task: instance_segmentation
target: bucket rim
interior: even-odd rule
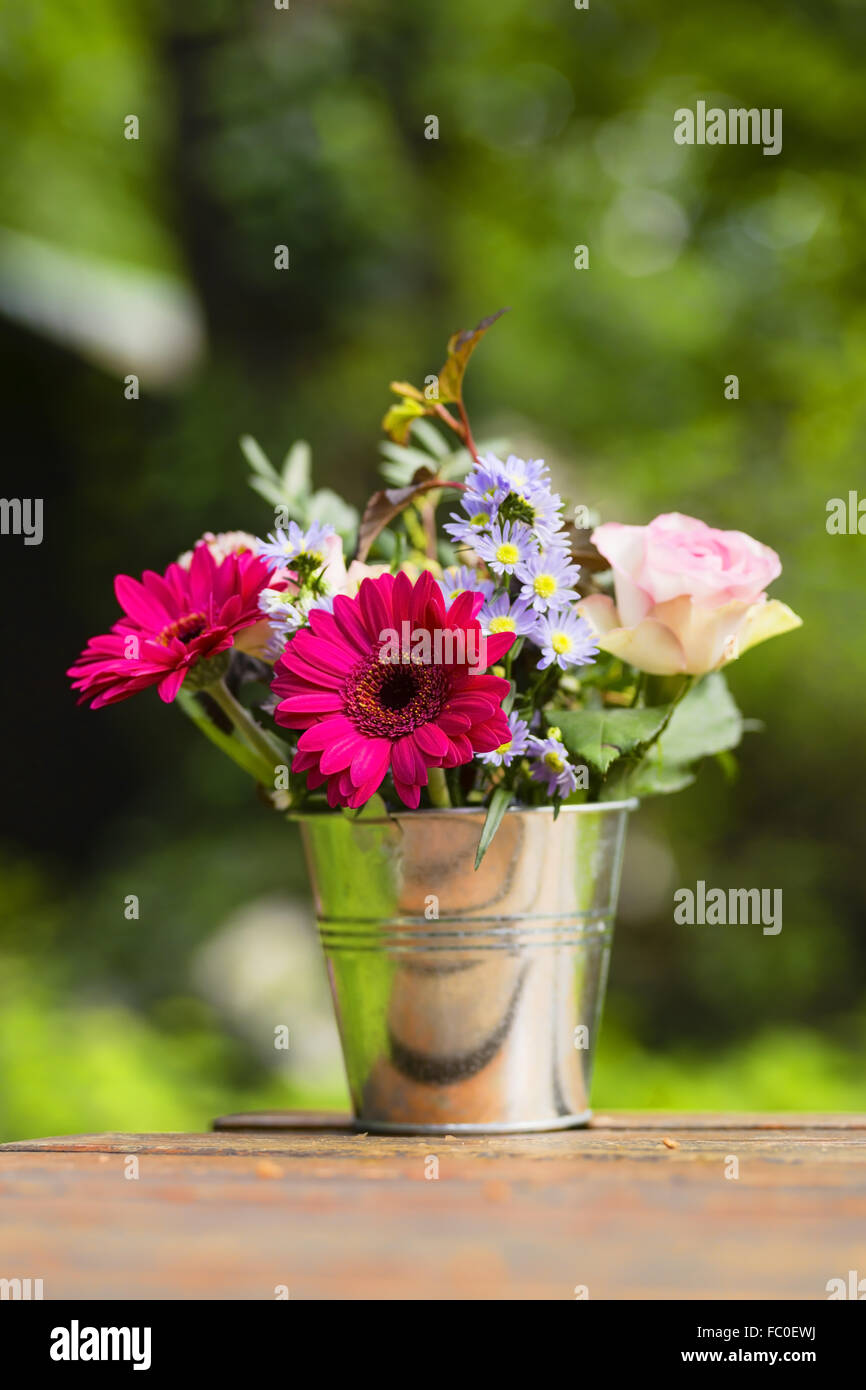
[[[395,821],[469,816],[485,818],[487,814],[487,807],[470,806],[397,810],[384,816],[354,817],[345,815],[342,809],[316,811],[290,810],[286,813],[287,819],[301,823],[319,822],[325,820],[340,820],[346,823],[364,825],[384,825]],[[640,803],[637,797],[614,801],[581,803],[559,806],[559,816],[575,813],[622,811],[631,812],[638,808]],[[505,816],[542,815],[553,816],[555,808],[551,806],[512,806],[505,812]]]

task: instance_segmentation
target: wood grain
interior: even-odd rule
[[[593,1128],[540,1135],[438,1138],[363,1136],[310,1123],[306,1129],[228,1130],[210,1134],[92,1135],[39,1139],[0,1147],[0,1277],[42,1277],[47,1297],[273,1299],[276,1286],[287,1285],[292,1299],[573,1299],[575,1286],[587,1285],[590,1298],[826,1298],[826,1282],[855,1268],[866,1275],[866,1116],[689,1116],[660,1114],[600,1116]],[[126,1178],[130,1155],[138,1159],[138,1178]],[[736,1157],[740,1177],[725,1177]]]

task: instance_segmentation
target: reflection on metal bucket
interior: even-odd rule
[[[472,867],[485,812],[456,810],[398,813],[388,818],[356,820],[345,814],[300,816],[355,1114],[362,1129],[388,1132],[488,1132],[560,1128],[585,1123],[589,1117],[589,1086],[606,978],[628,812],[637,804],[633,801],[562,808],[556,820],[548,808],[508,811],[477,873]]]

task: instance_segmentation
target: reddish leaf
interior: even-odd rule
[[[474,329],[456,333],[449,339],[447,360],[439,374],[439,400],[444,403],[456,403],[462,400],[462,383],[469,358],[480,340],[488,330],[509,308],[504,308],[484,319]]]
[[[369,499],[360,523],[358,546],[355,558],[363,562],[367,557],[373,543],[382,530],[408,505],[433,489],[458,485],[446,482],[428,470],[421,468],[416,472],[410,485],[404,488],[379,490]]]
[[[459,404],[462,400],[462,383],[469,358],[480,340],[495,321],[509,310],[505,308],[482,320],[474,329],[456,333],[449,339],[447,360],[437,376],[438,388],[437,395],[432,399],[409,383],[397,381],[390,383],[390,388],[403,398],[399,403],[390,407],[383,420],[383,430],[398,444],[405,445],[409,437],[412,420],[421,416],[438,415],[448,423],[451,414],[443,409],[444,404]],[[465,427],[456,421],[451,421],[452,427],[465,440]]]

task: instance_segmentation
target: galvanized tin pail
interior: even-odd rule
[[[588,1122],[591,1068],[603,1001],[628,812],[638,804],[634,800],[564,807],[555,820],[550,808],[508,811],[477,873],[473,866],[485,812],[472,809],[407,812],[380,819],[356,819],[341,813],[299,816],[354,1109],[360,1129],[410,1133],[529,1131],[570,1127]]]

